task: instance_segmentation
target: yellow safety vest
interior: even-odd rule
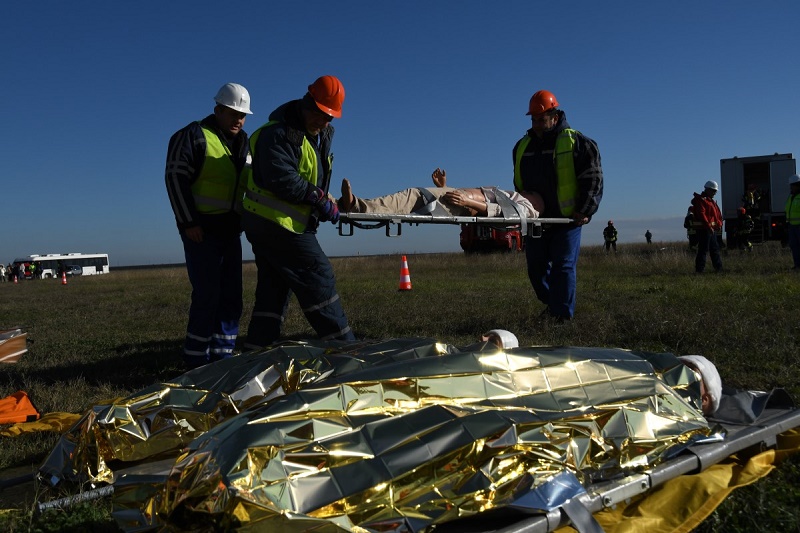
[[[304,232],[308,225],[312,209],[311,205],[288,202],[280,198],[272,192],[257,186],[254,182],[251,168],[247,173],[247,184],[243,204],[244,209],[275,223],[288,230],[299,234]],[[298,173],[303,179],[316,186],[318,182],[318,163],[316,151],[304,135],[298,166]],[[250,138],[250,149],[252,157],[256,158],[255,149],[260,134],[263,129],[278,123],[278,121],[271,121],[254,132]]]
[[[200,174],[191,187],[192,193],[198,212],[205,214],[221,214],[234,210],[241,199],[244,192],[244,182],[240,179],[235,165],[231,157],[231,153],[227,145],[211,130],[201,126],[206,142],[206,155]]]
[[[574,212],[577,193],[577,180],[574,165],[573,153],[578,131],[568,128],[561,131],[557,136],[554,154],[554,163],[558,180],[557,193],[561,214],[567,218]],[[515,155],[514,182],[517,190],[524,191],[521,170],[521,161],[531,137],[527,135],[522,139]]]
[[[796,195],[790,195],[787,200],[785,209],[786,215],[787,223],[791,225],[800,225],[800,194]]]

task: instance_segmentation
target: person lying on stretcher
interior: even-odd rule
[[[388,195],[370,199],[357,198],[352,192],[352,188],[348,179],[343,179],[341,189],[342,196],[338,201],[339,210],[344,213],[425,214],[431,212],[424,207],[430,207],[434,199],[448,214],[454,216],[470,216],[503,217],[503,211],[497,199],[496,191],[501,190],[495,187],[465,188],[454,188],[446,186],[446,171],[436,168],[431,175],[435,187],[427,188],[411,188]],[[537,193],[502,191],[513,201],[526,218],[538,218],[544,206],[541,196]]]

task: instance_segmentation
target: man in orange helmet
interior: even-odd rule
[[[305,316],[321,339],[355,340],[336,290],[333,268],[317,240],[316,231],[320,222],[336,223],[340,217],[336,201],[328,192],[331,180],[333,156],[331,147],[334,130],[330,121],[341,116],[345,92],[342,83],[335,76],[322,76],[311,84],[303,98],[285,103],[270,113],[269,122],[252,134],[250,144],[253,161],[243,204],[242,221],[246,236],[252,246],[258,270],[256,297],[245,346],[250,349],[261,348],[279,340],[291,293],[295,293]]]
[[[580,246],[581,227],[589,222],[598,209],[603,194],[603,177],[599,151],[595,141],[570,128],[554,94],[541,89],[531,97],[527,114],[531,117],[532,126],[513,149],[515,189],[520,192],[536,192],[542,196],[545,210],[539,215],[543,218],[570,218],[573,223],[566,225],[555,225],[544,228],[541,237],[535,238],[527,236],[525,246],[529,278],[538,299],[548,306],[541,314],[561,322],[573,318],[576,299],[576,270]]]

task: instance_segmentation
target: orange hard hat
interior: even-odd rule
[[[308,92],[314,100],[318,108],[325,113],[339,119],[342,113],[342,106],[345,96],[345,91],[343,86],[339,79],[333,76],[326,75],[320,77],[308,86]]]
[[[533,94],[529,103],[529,110],[527,115],[537,115],[558,107],[559,105],[554,94],[546,90],[540,90]]]

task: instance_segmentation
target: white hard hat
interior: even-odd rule
[[[225,83],[219,90],[214,99],[216,103],[230,108],[236,111],[248,114],[252,114],[250,107],[250,96],[247,90],[241,85],[234,83]]]
[[[517,338],[514,334],[509,331],[500,329],[494,329],[485,333],[483,336],[486,337],[496,336],[502,344],[501,348],[507,349],[511,348],[515,348],[519,346],[519,343]]]
[[[800,175],[796,174],[789,177],[788,182],[791,186],[791,184],[800,183]]]
[[[709,189],[716,191],[718,191],[719,187],[716,181],[710,180],[705,183],[704,188]]]
[[[704,382],[707,394],[710,396],[711,404],[711,415],[719,408],[722,392],[722,385],[720,376],[714,364],[703,356],[699,355],[684,355],[677,358],[685,363],[688,363],[690,367],[694,367],[701,375]]]

